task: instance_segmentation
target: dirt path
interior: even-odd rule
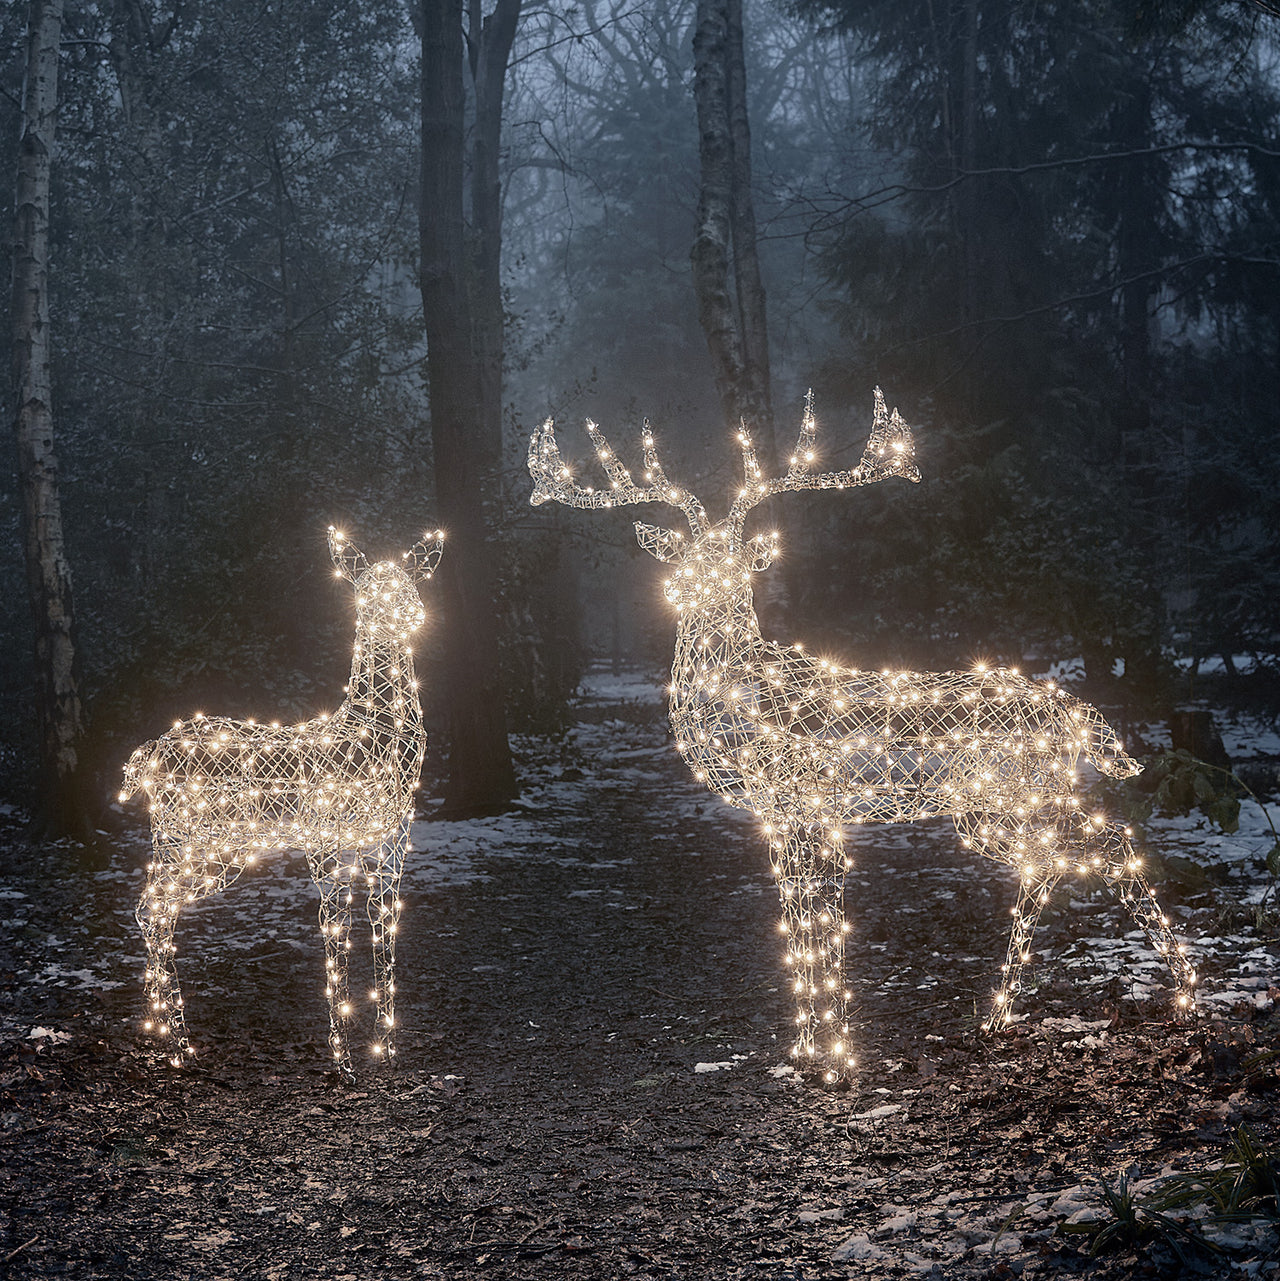
[[[0,884],[0,981],[5,993],[0,1069],[1,1277],[348,1278],[590,1277],[781,1278],[924,1276],[1167,1275],[1160,1243],[1088,1259],[1056,1226],[1098,1202],[1090,1179],[1214,1164],[1241,1121],[1273,1140],[1277,1099],[1271,953],[1232,904],[1247,892],[1244,874],[1185,896],[1176,913],[1205,941],[1209,1015],[1191,1029],[1166,1025],[1160,1000],[1131,1000],[1159,980],[1151,958],[1099,898],[1051,913],[1036,941],[1046,953],[1016,1029],[989,1043],[973,1035],[1002,948],[1012,890],[1006,870],[962,857],[947,827],[883,828],[860,836],[848,897],[864,1074],[854,1091],[828,1095],[785,1072],[789,1005],[778,954],[776,895],[752,825],[687,782],[653,704],[593,705],[564,744],[526,743],[525,810],[483,823],[417,825],[400,956],[401,1057],[394,1072],[365,1067],[353,1088],[327,1072],[321,957],[311,889],[296,862],[268,869],[183,919],[179,957],[199,1066],[181,1075],[153,1066],[135,1039],[143,955],[131,918],[146,850],[139,833],[96,878],[73,872],[69,850],[27,848],[10,832]],[[1276,1275],[1276,1236],[1263,1234],[1230,1248],[1249,1275]]]

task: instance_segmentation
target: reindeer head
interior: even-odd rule
[[[350,582],[355,589],[358,613],[362,624],[397,640],[406,641],[426,620],[417,585],[431,578],[443,552],[444,533],[439,530],[427,532],[410,550],[403,553],[399,563],[389,560],[370,565],[363,553],[348,540],[342,531],[329,526],[328,540],[336,576]]]
[[[750,593],[750,577],[770,565],[778,550],[777,533],[744,538],[745,519],[752,508],[772,494],[794,490],[856,487],[894,476],[919,482],[911,433],[896,411],[888,412],[880,389],[876,387],[873,428],[860,462],[851,470],[812,474],[809,469],[815,458],[816,427],[809,395],[798,439],[784,477],[765,479],[745,425],[739,435],[745,479],[725,519],[712,526],[702,504],[691,492],[672,485],[663,472],[647,420],[642,437],[645,485],[639,487],[591,420],[586,429],[612,487],[600,492],[578,485],[560,455],[551,419],[533,433],[527,462],[534,481],[533,505],[553,500],[578,508],[604,508],[654,502],[679,507],[688,519],[690,534],[637,522],[635,526],[640,545],[654,557],[671,565],[674,572],[664,585],[665,596],[684,614],[735,601]]]

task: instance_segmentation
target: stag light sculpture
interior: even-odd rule
[[[384,1060],[394,1056],[394,953],[401,904],[398,891],[426,738],[413,662],[412,637],[426,619],[416,584],[431,578],[443,551],[443,533],[429,533],[396,562],[369,563],[332,525],[327,536],[336,576],[351,584],[356,595],[357,626],[348,695],[337,712],[291,726],[195,715],[135,751],[126,767],[121,802],[141,789],[149,799],[154,854],[137,911],[149,958],[145,981],[150,1013],[143,1029],[161,1039],[175,1067],[192,1052],[175,965],[175,927],[183,907],[227,887],[255,863],[285,849],[302,849],[320,894],[320,925],[325,947],[332,1054],[345,1075],[352,1071],[347,1025],[354,1011],[347,976],[353,901],[363,894],[371,927],[377,1028],[371,1052]]]
[[[692,534],[636,523],[639,545],[675,570],[664,586],[678,620],[668,711],[677,746],[697,780],[730,804],[756,813],[770,846],[797,1009],[794,1057],[832,1083],[854,1069],[843,962],[847,931],[841,895],[850,860],[843,847],[845,826],[951,816],[964,846],[1019,870],[1020,885],[1007,957],[984,1031],[1007,1025],[1039,916],[1055,885],[1068,871],[1097,875],[1113,890],[1174,972],[1180,1009],[1190,1008],[1196,975],[1153,897],[1125,828],[1082,811],[1076,765],[1082,753],[1106,774],[1123,778],[1139,771],[1098,711],[1053,684],[1030,680],[1013,669],[978,667],[966,672],[861,671],[763,640],[752,604],[751,576],[767,567],[778,552],[777,534],[744,538],[745,517],[765,497],[793,490],[857,487],[895,476],[918,482],[911,432],[876,388],[873,431],[856,468],[814,473],[816,430],[810,398],[785,476],[766,479],[745,428],[740,436],[745,478],[725,520],[713,525],[697,497],[666,479],[647,421],[643,434],[644,484],[637,484],[593,422],[586,429],[611,486],[601,492],[579,484],[561,457],[550,420],[532,435],[529,455],[534,505],[552,500],[589,510],[655,502],[680,508]]]

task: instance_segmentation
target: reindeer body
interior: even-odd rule
[[[353,1012],[346,978],[351,912],[358,891],[365,899],[372,935],[378,1030],[372,1047],[376,1057],[394,1057],[394,951],[400,908],[398,890],[426,739],[410,640],[425,618],[415,582],[430,578],[442,550],[441,534],[405,553],[403,566],[386,560],[371,566],[336,530],[329,531],[337,575],[353,584],[357,606],[357,630],[347,698],[335,714],[288,726],[197,715],[136,750],[126,768],[122,802],[141,789],[149,796],[154,854],[137,914],[149,954],[146,985],[151,1014],[145,1028],[171,1047],[175,1064],[191,1052],[174,960],[174,931],[182,907],[232,884],[246,868],[282,849],[301,849],[320,892],[320,922],[325,944],[331,1049],[344,1072],[351,1069],[346,1026]]]
[[[1000,808],[1007,794],[1058,795],[1075,782],[1077,758],[1084,753],[1103,772],[1124,777],[1138,772],[1095,711],[1056,686],[1037,682],[1007,668],[935,673],[858,671],[761,639],[749,608],[751,642],[726,656],[708,641],[706,619],[696,615],[680,619],[669,709],[672,720],[686,731],[677,745],[697,777],[713,791],[749,809],[822,807],[844,824],[914,821],[935,816],[982,813]]]
[[[952,816],[964,846],[1019,869],[1021,886],[1009,947],[987,1029],[1007,1023],[1039,914],[1057,880],[1069,869],[1103,876],[1176,974],[1181,1006],[1189,1007],[1195,975],[1152,897],[1124,828],[1081,812],[1076,768],[1082,754],[1107,774],[1124,777],[1139,771],[1096,710],[1057,687],[1002,668],[940,673],[858,671],[762,639],[752,603],[751,578],[776,555],[776,536],[743,540],[745,514],[765,495],[791,489],[854,487],[894,475],[918,481],[910,433],[895,413],[888,416],[877,388],[875,425],[862,462],[850,471],[810,475],[815,427],[809,410],[786,477],[765,482],[744,432],[745,483],[726,520],[712,527],[697,499],[667,482],[645,427],[646,488],[637,486],[592,424],[587,426],[613,487],[600,493],[576,485],[560,458],[549,423],[534,438],[529,452],[537,502],[553,498],[572,506],[607,507],[633,502],[668,502],[689,516],[693,536],[637,524],[640,545],[675,568],[664,590],[679,615],[668,710],[677,746],[696,779],[727,801],[760,818],[780,891],[797,1009],[795,1055],[837,1081],[854,1067],[847,1012],[843,884],[850,862],[842,847],[847,826]]]

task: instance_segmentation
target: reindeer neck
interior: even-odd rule
[[[685,612],[680,618],[677,629],[674,675],[678,676],[679,669],[691,662],[698,665],[710,663],[719,666],[734,665],[736,659],[751,661],[760,649],[762,641],[750,591],[746,590],[739,595]]]
[[[357,628],[348,694],[344,709],[349,715],[370,718],[390,712],[416,723],[421,717],[413,656],[403,641],[396,640],[391,632],[376,632],[362,618]]]

